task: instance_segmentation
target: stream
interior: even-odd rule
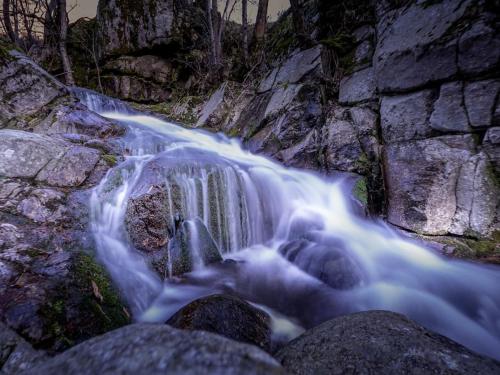
[[[117,141],[126,152],[125,160],[110,170],[91,196],[91,227],[96,243],[99,260],[104,264],[127,301],[136,321],[164,322],[183,306],[195,299],[212,294],[230,292],[267,311],[272,317],[272,329],[277,338],[287,341],[304,331],[338,315],[374,309],[390,310],[404,314],[423,325],[485,355],[500,359],[500,271],[498,267],[448,259],[404,236],[383,222],[363,217],[351,196],[352,182],[347,178],[327,178],[309,171],[286,168],[269,159],[246,151],[238,140],[196,129],[191,130],[129,109],[126,105],[79,88],[75,93],[89,108],[127,128],[127,134]],[[217,245],[224,259],[221,264],[205,265],[197,251],[192,251],[194,270],[181,278],[162,277],[149,264],[145,256],[131,244],[124,225],[128,199],[159,182],[168,193],[171,216],[167,219],[175,226],[177,210],[188,223],[202,222]],[[196,238],[198,230],[191,230]]]

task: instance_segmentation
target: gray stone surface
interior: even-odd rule
[[[463,136],[445,136],[422,140],[389,145],[385,149],[385,157],[386,185],[388,197],[388,221],[396,225],[417,232],[427,234],[444,234],[449,233],[464,234],[468,229],[486,236],[489,232],[489,225],[494,221],[497,190],[489,174],[485,158],[475,156],[475,146],[472,135]]]
[[[458,57],[458,65],[461,72],[468,74],[478,74],[495,68],[500,63],[500,35],[498,31],[498,26],[495,27],[495,21],[490,18],[495,16],[488,13],[485,18],[479,20],[475,23],[466,31],[462,34],[459,40]]]
[[[143,194],[132,196],[128,202],[125,216],[125,220],[127,231],[133,245],[138,249],[146,251],[154,251],[166,247],[169,236],[169,230],[173,234],[173,228],[169,228],[168,195],[161,186],[153,185]]]
[[[94,169],[100,158],[101,154],[98,150],[80,146],[73,146],[65,151],[63,155],[58,158],[53,159],[37,174],[36,179],[38,182],[45,183],[51,186],[61,187],[70,186],[76,187],[82,185]]]
[[[435,95],[433,90],[425,90],[414,93],[395,96],[386,96],[382,97],[380,111],[382,134],[383,138],[386,143],[390,143],[425,138],[431,135],[432,130],[429,125],[429,121],[433,108],[433,102]]]
[[[483,81],[479,81],[467,83],[464,90],[464,100],[471,126],[476,127],[486,127],[494,125],[494,117],[496,106],[500,101],[498,94],[500,90],[500,80],[485,80]]]
[[[15,130],[0,130],[0,176],[7,177],[33,178],[53,160],[63,155],[66,150],[64,143],[46,136]]]
[[[397,92],[419,87],[431,82],[449,78],[458,73],[457,58],[457,36],[452,34],[453,25],[463,18],[473,2],[472,0],[462,1],[458,4],[453,0],[445,0],[431,3],[417,2],[386,14],[377,25],[378,41],[374,57],[374,64],[376,72],[378,88],[380,92]]]
[[[218,294],[195,300],[184,307],[172,316],[166,323],[175,328],[189,330],[201,330],[214,333],[236,341],[254,345],[266,351],[271,350],[271,331],[270,324],[271,320],[268,314],[245,301],[239,298],[230,295],[222,294]]]
[[[261,83],[258,89],[258,93],[263,93],[281,85],[288,83],[296,83],[303,79],[308,73],[321,66],[321,55],[322,49],[321,44],[317,46],[303,51],[296,51],[278,67],[271,71],[265,79]]]
[[[291,342],[278,352],[276,356],[288,372],[292,374],[404,374],[496,374],[500,372],[500,363],[479,355],[443,336],[430,332],[403,316],[395,313],[382,311],[369,311],[344,316],[328,321],[306,332]]]
[[[31,345],[9,328],[4,323],[0,322],[0,374],[14,374],[21,371],[30,369],[48,359],[48,357],[44,352],[33,349]]]
[[[96,374],[152,374],[199,374],[203,373],[227,375],[231,374],[283,374],[284,370],[273,358],[256,347],[236,342],[208,332],[178,330],[165,325],[133,324],[87,341],[34,368],[21,374],[39,374],[43,373],[57,375],[70,373],[75,375]]]
[[[466,132],[470,129],[467,114],[464,106],[463,83],[461,82],[452,82],[441,85],[438,99],[434,102],[434,109],[430,118],[430,126],[434,129],[444,132]]]
[[[342,104],[353,104],[364,101],[376,99],[376,88],[375,77],[373,68],[370,67],[356,72],[341,81],[339,91],[339,102]]]
[[[132,0],[127,0],[123,1],[115,0],[107,1],[102,0],[98,2],[97,16],[98,32],[102,47],[102,53],[105,55],[128,54],[145,49],[149,49],[167,42],[172,30],[174,19],[174,0],[163,0],[148,2],[139,2]],[[129,26],[134,24],[134,28]]]
[[[210,97],[208,101],[204,105],[195,126],[198,127],[204,126],[209,127],[213,127],[217,125],[222,119],[220,119],[221,112],[223,112],[224,98],[227,86],[227,82],[224,82]]]

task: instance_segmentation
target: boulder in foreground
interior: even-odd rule
[[[284,374],[283,368],[271,357],[256,347],[236,342],[207,332],[195,331],[191,332],[174,329],[166,325],[142,324],[133,324],[87,341],[51,359],[40,366],[24,372],[21,374],[70,374],[74,375],[115,374],[170,374],[217,374],[221,375],[246,374]]]
[[[383,311],[370,311],[347,315],[326,322],[310,330],[291,342],[276,355],[286,370],[293,374],[463,374],[500,374],[500,363],[481,356],[473,352],[443,336],[430,332],[399,314]]]
[[[167,324],[179,329],[194,330],[202,330],[215,333],[229,338],[234,340],[251,344],[258,346],[266,351],[270,351],[270,341],[271,337],[270,320],[269,316],[264,312],[254,307],[245,301],[229,295],[214,295],[196,300],[187,305],[170,318]]]

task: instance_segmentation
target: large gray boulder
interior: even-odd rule
[[[344,78],[340,83],[339,92],[339,102],[342,104],[354,104],[360,102],[376,99],[376,90],[375,73],[372,67],[368,67],[368,68],[358,71],[349,76]]]
[[[96,374],[152,374],[198,374],[203,373],[227,375],[254,374],[283,374],[284,370],[273,358],[256,347],[236,342],[211,333],[198,331],[184,331],[172,328],[166,325],[133,324],[87,341],[22,374],[34,374],[49,373],[54,375],[71,373],[75,375]]]
[[[500,363],[481,356],[445,337],[426,330],[403,316],[395,313],[382,311],[371,311],[346,315],[326,322],[306,332],[291,342],[278,352],[276,357],[291,374],[343,374],[347,373],[364,374],[474,374],[498,374],[500,370]]]
[[[428,234],[441,234],[452,233],[461,235],[467,232],[488,236],[495,218],[495,213],[498,202],[497,188],[487,159],[482,155],[476,155],[474,139],[470,134],[462,136],[445,136],[422,140],[386,145],[385,156],[386,185],[388,197],[388,219],[391,223],[416,232]]]
[[[269,315],[246,302],[236,297],[222,294],[218,294],[202,298],[194,301],[185,306],[170,318],[166,323],[176,328],[188,330],[201,330],[211,332],[231,339],[237,341],[257,346],[264,350],[269,351],[271,347],[271,336],[270,319]]]

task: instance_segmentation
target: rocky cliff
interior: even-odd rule
[[[498,9],[486,1],[444,1],[375,2],[368,7],[370,15],[351,27],[348,46],[340,54],[333,48],[338,38],[323,39],[313,48],[298,50],[277,61],[256,87],[235,95],[224,84],[203,107],[197,125],[214,128],[243,138],[250,149],[270,155],[291,166],[311,168],[331,174],[337,171],[350,172],[366,177],[369,203],[374,212],[385,213],[390,223],[407,230],[426,235],[448,235],[469,238],[499,238],[499,171],[500,150],[498,139],[500,120],[499,81],[500,45]],[[328,87],[340,72],[343,76],[338,88],[338,96],[329,92]],[[330,8],[324,4],[318,7],[316,19]],[[488,245],[491,251],[495,248],[494,241]],[[319,34],[316,27],[310,37]]]

